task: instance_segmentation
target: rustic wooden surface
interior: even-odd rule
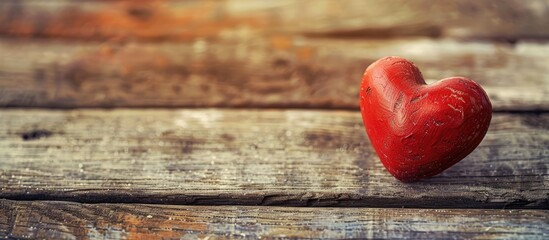
[[[16,238],[95,239],[198,239],[222,239],[235,238],[239,239],[304,238],[362,238],[453,239],[457,238],[474,239],[545,239],[549,236],[549,212],[537,210],[511,210],[411,209],[347,208],[308,208],[229,206],[183,206],[128,204],[83,204],[64,202],[38,201],[32,202],[19,202],[0,200],[0,237]]]
[[[472,0],[451,0],[441,1],[419,0],[367,0],[349,1],[323,0],[312,3],[298,0],[284,0],[266,3],[248,0],[201,1],[197,0],[161,1],[152,1],[145,4],[141,1],[75,1],[65,0],[47,1],[32,0],[28,1],[1,1],[0,6],[0,34],[8,36],[42,38],[59,38],[89,40],[115,39],[121,41],[133,40],[154,41],[165,40],[178,41],[199,38],[216,38],[244,31],[261,34],[280,33],[300,34],[317,37],[356,38],[381,38],[407,36],[449,37],[458,38],[514,40],[528,38],[549,38],[549,29],[545,26],[549,19],[549,6],[547,0],[534,0],[530,1],[514,0],[503,1],[495,0],[476,1]]]
[[[365,0],[267,1],[239,0],[72,1],[72,0],[0,1],[0,186],[0,238],[135,239],[168,238],[367,238],[480,238],[547,239],[549,199],[549,67],[549,0],[443,0]],[[429,82],[457,74],[474,79],[487,90],[495,109],[492,125],[483,143],[466,159],[436,177],[412,184],[399,183],[385,171],[366,138],[358,110],[358,87],[363,70],[376,59],[392,54],[414,60]],[[149,109],[159,107],[237,107],[245,109]],[[60,111],[55,108],[96,108],[129,107],[110,111],[97,109]],[[225,205],[275,205],[279,206],[216,206]],[[184,204],[205,206],[175,206],[162,204]]]
[[[306,206],[366,206],[385,207],[538,208],[549,209],[549,175],[547,158],[549,154],[549,114],[495,114],[489,131],[482,144],[467,158],[438,176],[415,184],[403,184],[386,172],[371,147],[364,131],[359,111],[255,110],[83,110],[63,111],[41,110],[2,110],[0,121],[0,198],[24,200],[43,199],[88,202],[125,202],[191,204],[238,204]]]
[[[549,44],[538,40],[548,39],[549,1],[472,1],[344,1],[315,1],[314,5],[297,0],[279,1],[269,4],[237,0],[233,1],[155,1],[147,4],[122,1],[4,1],[0,3],[0,37],[0,57],[9,61],[0,61],[0,106],[23,107],[235,107],[270,107],[357,108],[357,85],[366,66],[380,57],[391,55],[400,55],[417,63],[427,79],[434,80],[461,74],[479,82],[487,89],[497,111],[532,110],[549,111],[549,71],[546,66]],[[481,42],[461,41],[456,40],[485,39]],[[20,37],[31,38],[22,42]]]
[[[201,40],[189,44],[171,43],[137,43],[125,44],[69,43],[61,41],[26,41],[0,40],[0,59],[11,59],[0,63],[0,106],[25,107],[182,107],[300,107],[358,109],[358,86],[366,66],[384,56],[399,55],[415,62],[428,80],[432,81],[456,75],[460,75],[476,80],[485,88],[493,103],[495,110],[549,110],[549,71],[547,67],[549,44],[523,42],[515,45],[492,43],[467,43],[450,40],[411,39],[405,40],[348,40],[344,41],[307,39],[292,37],[275,37],[271,39],[254,38],[244,42],[224,41],[212,42]]]

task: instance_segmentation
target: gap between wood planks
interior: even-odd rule
[[[495,114],[489,131],[482,144],[464,160],[436,177],[413,184],[405,184],[397,181],[385,171],[369,144],[358,112],[332,111],[195,109],[171,110],[120,109],[114,110],[74,110],[68,111],[7,109],[1,111],[0,130],[0,183],[2,187],[0,197],[17,200],[60,200],[95,203],[108,202],[217,205],[260,205],[452,208],[519,208],[548,209],[549,184],[548,177],[549,114]]]

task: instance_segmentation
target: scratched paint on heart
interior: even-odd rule
[[[361,85],[360,98],[360,103],[363,120],[368,135],[381,161],[388,171],[398,179],[405,182],[410,182],[433,176],[445,170],[464,158],[478,146],[486,133],[490,123],[492,107],[487,95],[481,87],[473,81],[462,77],[447,78],[432,84],[427,85],[419,69],[411,62],[405,59],[397,57],[386,57],[375,62],[366,69]]]

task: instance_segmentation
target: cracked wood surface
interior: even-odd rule
[[[19,202],[0,199],[0,237],[15,238],[76,239],[153,239],[220,239],[323,238],[339,239],[346,238],[363,238],[378,239],[382,238],[429,239],[493,239],[547,239],[549,235],[549,212],[538,210],[504,210],[428,209],[340,208],[306,208],[239,206],[185,206],[130,204],[83,204],[67,202],[36,201],[32,202]]]
[[[258,110],[147,110],[2,110],[0,121],[0,197],[19,200],[63,200],[83,202],[107,202],[144,203],[315,206],[423,207],[428,208],[527,208],[548,209],[549,189],[548,170],[549,114],[494,114],[489,132],[479,147],[464,160],[437,176],[417,183],[405,184],[398,181],[386,172],[368,142],[359,113],[353,111]]]
[[[514,45],[486,42],[461,42],[453,40],[435,40],[423,38],[382,40],[333,40],[304,38],[293,36],[278,36],[266,38],[248,38],[236,40],[199,40],[189,43],[113,43],[19,40],[0,39],[0,59],[10,59],[0,62],[0,106],[69,108],[78,107],[281,107],[358,109],[358,90],[363,72],[368,65],[381,57],[395,55],[409,59],[415,63],[429,82],[452,76],[463,76],[479,82],[489,95],[496,111],[549,110],[549,70],[546,66],[549,47],[548,43],[520,42]]]

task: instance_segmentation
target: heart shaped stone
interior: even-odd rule
[[[430,85],[426,84],[420,71],[411,61],[398,57],[385,57],[371,64],[364,73],[360,90],[360,107],[367,134],[382,163],[393,176],[404,182],[411,182],[436,175],[463,159],[477,147],[485,136],[491,120],[492,106],[486,93],[478,84],[471,80],[461,77],[453,77],[444,79]]]

